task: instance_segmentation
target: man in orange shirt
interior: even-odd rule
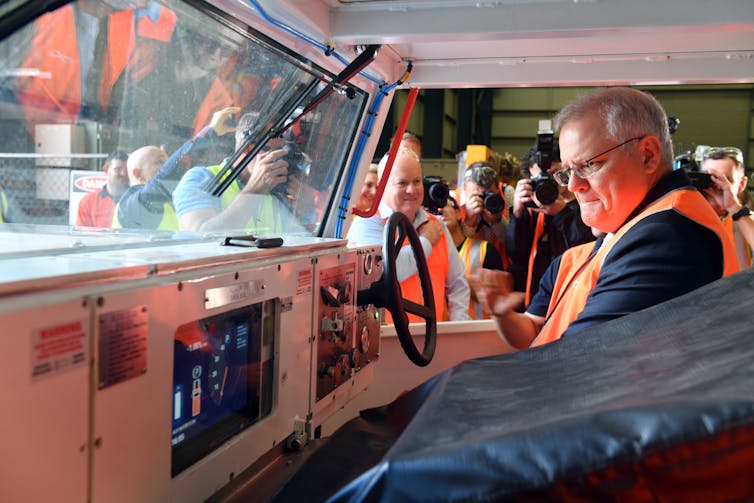
[[[111,226],[113,215],[117,202],[129,186],[127,167],[128,153],[121,151],[114,151],[108,155],[102,169],[107,176],[107,181],[99,191],[87,194],[80,200],[75,224],[79,226],[107,228]]]

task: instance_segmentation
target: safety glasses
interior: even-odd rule
[[[742,150],[736,147],[710,147],[702,154],[702,160],[711,159],[721,159],[728,158],[735,159],[741,166],[744,163]]]

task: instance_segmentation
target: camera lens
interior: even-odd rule
[[[500,213],[504,210],[505,206],[505,201],[499,193],[492,192],[488,192],[483,195],[483,200],[484,208],[491,213],[496,214]]]

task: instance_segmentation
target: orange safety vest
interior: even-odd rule
[[[437,321],[449,321],[449,313],[445,297],[445,288],[449,266],[448,246],[444,231],[441,239],[433,246],[432,253],[426,258],[434,297]],[[402,297],[423,305],[423,298],[421,294],[421,285],[417,273],[400,282]],[[417,316],[408,314],[409,323],[424,321]],[[386,322],[389,324],[393,322],[390,314],[386,313]],[[427,214],[430,219],[438,220],[434,215]],[[380,216],[385,223],[388,219]],[[407,241],[403,246],[410,246]]]
[[[237,56],[232,58],[218,70],[217,75],[198,110],[194,120],[194,135],[198,134],[205,125],[209,123],[213,114],[217,111],[230,106],[246,107],[257,93],[261,82],[259,78],[243,71],[237,71],[239,59]]]
[[[17,100],[24,108],[29,132],[34,135],[34,126],[41,122],[53,122],[72,123],[76,121],[81,107],[81,83],[79,49],[76,34],[75,14],[71,4],[38,18],[28,55],[22,64],[24,68],[40,70],[40,76],[19,78]],[[127,10],[113,14],[108,21],[108,45],[103,62],[103,70],[97,95],[103,110],[107,109],[113,87],[127,65],[134,50],[135,38],[133,23],[133,11]],[[140,36],[165,42],[169,40],[176,21],[175,13],[165,8],[161,8],[161,15],[156,24],[148,16],[140,17],[137,28]]]
[[[474,240],[467,237],[464,241],[459,252],[465,266],[465,271],[467,278],[477,273],[483,266],[489,244],[489,242],[481,240]],[[472,319],[488,319],[492,316],[487,311],[483,310],[480,304],[472,299],[470,299],[469,314]]]
[[[739,258],[739,264],[742,269],[751,267],[752,263],[752,250],[744,238],[740,234],[734,231],[734,223],[731,217],[729,215],[722,219],[722,222],[727,234],[729,235],[735,247],[736,253]]]
[[[593,255],[589,253],[594,244],[590,243],[569,249],[562,257],[549,305],[546,322],[531,346],[539,346],[559,339],[568,327],[584,309],[588,297],[597,282],[603,261],[614,245],[637,223],[648,216],[663,211],[676,211],[708,228],[717,234],[723,246],[724,277],[739,271],[739,267],[733,244],[716,215],[708,204],[697,191],[678,189],[667,194],[647,207],[642,212],[620,228],[610,240],[606,243]]]

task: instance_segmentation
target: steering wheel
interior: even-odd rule
[[[358,293],[358,305],[373,304],[378,307],[385,307],[391,314],[399,340],[404,351],[410,360],[418,366],[427,366],[431,361],[435,351],[437,332],[437,322],[434,299],[428,266],[418,234],[407,217],[399,212],[394,212],[388,220],[383,248],[384,268],[382,277],[368,289]],[[423,300],[423,304],[404,298],[402,294],[396,271],[396,259],[407,237],[417,265],[417,271]],[[419,351],[410,332],[407,312],[422,318],[425,322],[425,337],[423,351]]]

